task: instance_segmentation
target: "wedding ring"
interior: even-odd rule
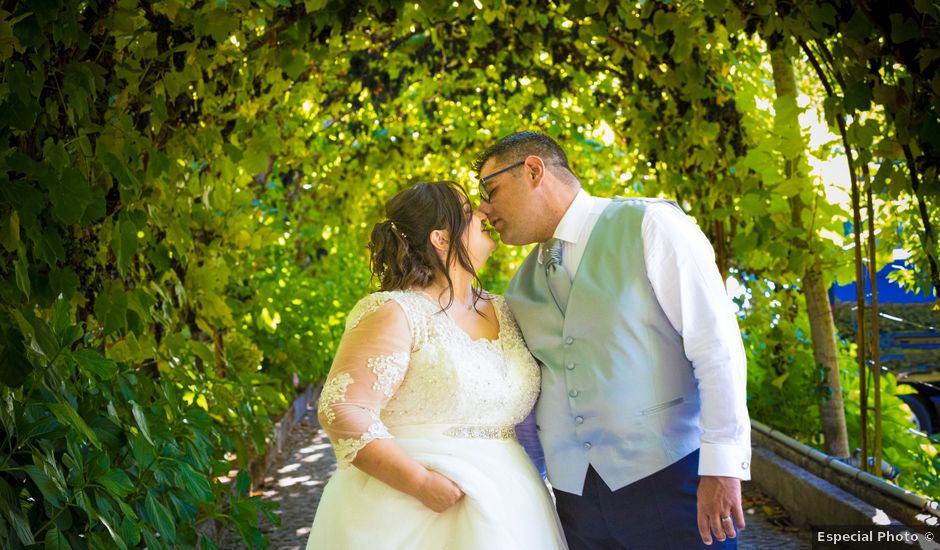
[[[731,516],[726,516],[728,517],[720,517],[721,521],[729,521],[731,520]]]

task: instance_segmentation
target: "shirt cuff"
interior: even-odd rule
[[[745,447],[732,445],[710,444],[702,444],[700,450],[698,476],[717,476],[732,477],[744,480],[750,480],[751,452],[750,447]]]

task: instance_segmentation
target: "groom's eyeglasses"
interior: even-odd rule
[[[491,197],[491,193],[486,184],[487,181],[501,174],[524,164],[525,161],[519,161],[507,167],[479,179],[479,195],[483,201],[489,202]]]

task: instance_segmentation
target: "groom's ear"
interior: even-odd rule
[[[530,185],[534,187],[536,185],[542,180],[545,174],[545,165],[543,160],[539,157],[535,155],[530,155],[525,160],[525,178]]]
[[[449,246],[449,238],[448,231],[441,229],[437,229],[430,232],[429,239],[431,244],[438,252],[446,253]]]

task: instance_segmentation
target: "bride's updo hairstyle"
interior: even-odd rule
[[[373,227],[369,246],[371,255],[370,266],[374,277],[378,279],[382,291],[402,290],[414,287],[424,288],[431,284],[438,272],[447,279],[448,289],[452,291],[452,284],[447,267],[455,261],[474,276],[474,303],[479,297],[479,284],[465,243],[462,237],[470,222],[466,207],[471,203],[466,190],[455,181],[417,183],[397,193],[385,205],[386,219]],[[444,262],[430,241],[430,233],[435,230],[446,230],[449,235],[449,246]],[[453,291],[449,300],[453,302]]]

